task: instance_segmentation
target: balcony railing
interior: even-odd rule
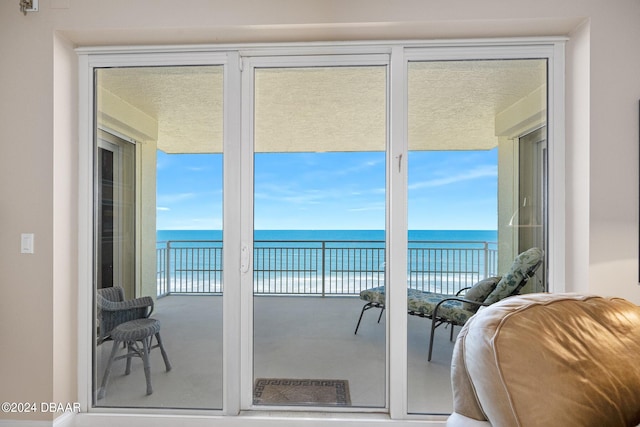
[[[361,290],[383,285],[385,278],[385,242],[381,241],[255,240],[254,245],[253,263],[254,279],[254,294],[318,295],[358,295]],[[408,260],[408,286],[425,291],[452,293],[497,273],[497,245],[492,242],[464,241],[409,241]],[[158,296],[180,293],[191,294],[218,294],[223,292],[222,261],[222,240],[195,241],[174,240],[157,243],[157,278]]]

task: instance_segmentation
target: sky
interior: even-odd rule
[[[254,228],[264,230],[313,229],[352,229],[375,230],[385,228],[385,152],[342,153],[257,153],[255,157],[254,186]],[[410,151],[408,158],[408,201],[409,230],[495,230],[497,226],[497,148],[489,151]],[[168,154],[158,151],[157,170],[157,230],[184,229],[205,230],[222,228],[222,154]]]

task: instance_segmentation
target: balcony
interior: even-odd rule
[[[358,295],[363,289],[384,285],[385,241],[322,240],[255,240],[254,245],[253,263],[254,273],[254,295],[300,295],[335,296]],[[415,241],[409,241],[408,262],[408,286],[419,290],[451,294],[480,280],[497,274],[497,244],[492,242],[466,241]],[[171,294],[219,294],[223,293],[222,272],[222,240],[193,241],[175,240],[157,243],[157,296],[165,296]]]
[[[254,256],[256,285],[254,295],[253,378],[327,378],[348,380],[352,407],[378,410],[386,404],[386,331],[384,315],[377,324],[378,310],[365,313],[358,335],[353,333],[363,303],[357,296],[360,290],[384,284],[384,242],[344,241],[256,241]],[[116,362],[105,398],[97,401],[96,406],[216,409],[222,407],[223,373],[222,320],[221,241],[163,242],[158,251],[158,299],[153,316],[162,322],[162,337],[174,370],[167,373],[157,350],[151,353],[151,368],[154,393],[146,397],[142,362],[135,360],[131,375],[123,375],[125,361]],[[496,251],[489,242],[416,242],[409,249],[410,285],[426,290],[453,292],[496,271]],[[452,407],[450,387],[450,363],[453,344],[449,339],[449,330],[441,328],[436,331],[433,361],[427,362],[429,322],[414,316],[408,316],[408,408],[411,413],[449,413]],[[96,355],[97,379],[99,383],[111,346],[109,342],[99,346]]]
[[[321,378],[346,379],[349,383],[352,407],[376,410],[385,404],[385,318],[377,323],[377,311],[366,313],[357,336],[353,332],[363,303],[356,297],[287,296],[283,297],[260,295],[254,300],[254,378]],[[132,407],[216,409],[222,406],[222,359],[223,355],[222,332],[222,297],[218,295],[170,295],[158,300],[153,316],[161,321],[163,341],[173,368],[169,373],[165,372],[162,358],[157,349],[151,352],[151,371],[154,393],[147,397],[142,362],[138,359],[133,359],[131,375],[124,376],[125,360],[115,361],[105,398],[95,402],[100,407]],[[409,411],[417,413],[449,413],[452,409],[450,385],[450,361],[454,342],[449,342],[449,329],[437,329],[432,362],[427,362],[429,325],[425,319],[408,316],[408,389]],[[111,341],[98,346],[96,361],[97,383],[101,381],[105,361],[111,349]]]

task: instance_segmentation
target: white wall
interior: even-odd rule
[[[136,295],[149,295],[155,299],[157,294],[156,275],[157,268],[156,257],[156,203],[157,145],[153,142],[138,144],[136,155],[138,164],[137,169],[138,173],[137,192],[142,196],[137,206],[138,223],[137,234],[137,254],[139,273],[137,284]]]
[[[589,292],[589,268],[584,267],[589,265],[590,237],[590,180],[589,176],[591,155],[590,142],[590,22],[586,21],[571,33],[571,40],[566,51],[567,75],[571,77],[566,79],[566,133],[567,139],[566,150],[567,166],[566,211],[567,215],[566,230],[567,257],[566,264],[567,281],[566,286],[567,291],[583,293]]]
[[[628,298],[640,304],[640,289],[634,285],[638,280],[638,103],[640,97],[640,68],[638,60],[639,50],[637,44],[640,27],[637,20],[640,2],[635,1],[629,13],[622,13],[617,16],[605,15],[591,21],[589,109],[590,122],[589,195],[589,268],[588,291],[600,294],[610,294]],[[618,37],[608,43],[596,35],[615,29]]]
[[[99,44],[192,43],[298,40],[453,38],[504,36],[571,35],[567,48],[567,289],[625,297],[640,304],[638,277],[638,104],[640,97],[640,24],[640,3],[636,0],[541,0],[534,2],[506,0],[459,0],[444,2],[417,0],[282,0],[251,1],[195,0],[176,2],[149,0],[40,0],[40,12],[21,15],[17,0],[0,1],[0,122],[2,150],[0,157],[0,283],[3,292],[0,300],[2,352],[0,359],[0,401],[76,401],[76,363],[74,306],[79,285],[76,278],[75,225],[76,199],[77,136],[76,65],[71,46]],[[21,232],[35,232],[36,254],[19,254]],[[0,414],[0,419],[51,420],[52,414]]]

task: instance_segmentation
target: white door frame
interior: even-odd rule
[[[347,54],[337,55],[311,55],[307,52],[303,55],[277,55],[243,56],[242,61],[242,148],[241,206],[241,243],[242,265],[241,271],[242,307],[241,334],[242,339],[241,354],[241,410],[277,410],[314,411],[327,412],[327,407],[273,407],[255,406],[252,401],[253,381],[253,299],[254,279],[252,257],[253,253],[254,207],[254,101],[255,88],[254,83],[255,70],[259,68],[324,67],[353,66],[387,66],[387,88],[389,83],[389,55],[384,53],[360,55]],[[331,408],[331,412],[379,412],[381,408]],[[388,361],[387,364],[386,384],[388,382]],[[387,118],[389,110],[387,101]],[[389,138],[387,133],[387,148]],[[383,409],[388,408],[388,402]]]

